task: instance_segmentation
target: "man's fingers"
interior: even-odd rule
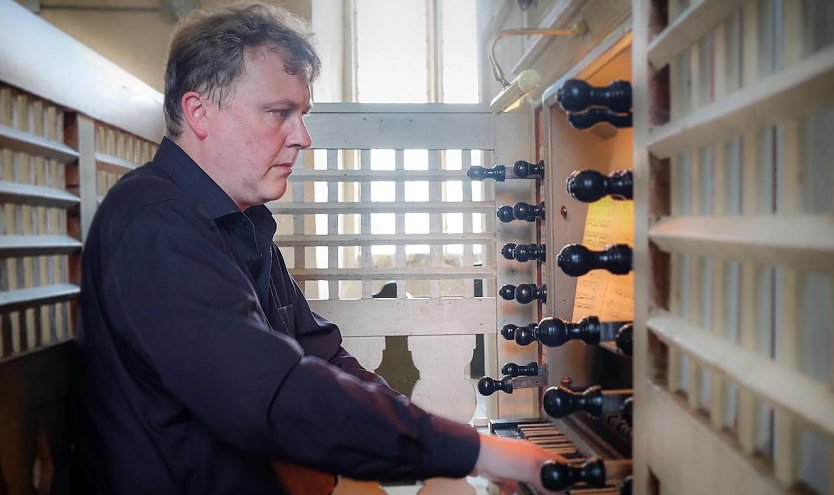
[[[507,495],[516,494],[517,492],[517,483],[513,481],[508,481],[504,481],[494,482],[499,488],[503,494]]]

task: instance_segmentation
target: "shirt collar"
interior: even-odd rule
[[[215,221],[230,215],[234,217],[243,214],[232,199],[222,190],[218,184],[199,167],[187,153],[169,138],[164,137],[154,158],[154,163],[173,179],[189,198],[201,205]],[[254,225],[258,243],[262,246],[270,242],[276,229],[276,225],[271,213],[265,205],[251,207],[245,211],[245,215]]]
[[[241,213],[234,202],[193,160],[189,155],[170,139],[164,137],[154,158],[155,164],[171,177],[186,194],[190,198],[202,206],[209,214],[215,220],[231,213]]]

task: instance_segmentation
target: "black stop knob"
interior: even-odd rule
[[[533,222],[539,219],[545,219],[545,206],[543,202],[535,206],[525,202],[517,202],[513,207],[513,214],[516,219],[529,222]]]
[[[535,165],[523,160],[519,160],[514,163],[513,168],[513,175],[519,178],[534,179],[544,179],[544,161],[539,161]]]
[[[499,290],[499,294],[503,299],[508,300],[513,300],[515,297],[515,289],[516,289],[515,285],[509,284],[504,284]]]
[[[617,128],[628,128],[632,127],[632,113],[619,114],[603,108],[592,108],[580,113],[568,113],[567,118],[570,125],[576,129],[583,130],[589,129],[595,125],[602,122],[606,122]]]
[[[612,81],[607,87],[595,87],[582,80],[576,79],[569,79],[557,90],[557,101],[564,110],[574,112],[582,111],[593,106],[605,107],[617,113],[628,112],[632,107],[632,89],[629,81],[619,80]]]
[[[506,340],[514,340],[515,338],[516,332],[519,327],[514,324],[505,324],[502,328],[500,332],[501,336]]]
[[[521,284],[516,287],[515,296],[516,301],[522,304],[528,304],[536,300],[545,303],[546,301],[546,289],[544,286],[540,288],[533,284]]]
[[[624,354],[628,356],[632,356],[633,342],[633,324],[628,323],[619,328],[615,341],[618,349]]]
[[[623,402],[620,407],[619,411],[621,416],[626,423],[630,426],[632,426],[633,410],[633,397],[627,397]]]
[[[597,201],[609,195],[616,199],[633,199],[633,176],[631,171],[617,171],[607,176],[594,170],[580,170],[572,172],[566,181],[566,190],[571,196],[579,201],[589,203]]]
[[[560,318],[552,317],[545,317],[539,323],[539,328],[537,333],[537,337],[540,342],[546,346],[551,347],[561,346],[566,342],[570,340],[580,340],[587,344],[598,344],[600,341],[600,336],[601,326],[598,318],[594,316],[586,316],[576,323],[568,322]]]
[[[483,377],[479,379],[477,387],[480,394],[486,396],[488,396],[499,390],[509,394],[513,392],[513,387],[510,376],[505,376],[500,380],[495,380],[490,377]]]
[[[535,362],[529,362],[526,366],[518,365],[514,363],[507,363],[502,367],[501,371],[503,375],[512,377],[523,376],[534,376],[538,375],[538,364]]]
[[[601,458],[595,457],[585,462],[579,466],[572,466],[565,463],[550,461],[546,461],[542,466],[540,475],[542,484],[546,489],[553,491],[561,491],[577,483],[583,482],[593,487],[601,488],[605,485],[606,479],[604,463]]]
[[[501,253],[504,258],[510,260],[515,260],[521,262],[525,262],[533,260],[544,262],[546,257],[546,250],[544,245],[530,244],[525,244],[519,245],[512,243],[507,243],[501,248]]]
[[[630,474],[629,476],[625,477],[622,483],[618,486],[619,490],[619,495],[632,495],[633,491],[633,478]]]
[[[522,346],[528,345],[537,339],[536,335],[538,330],[537,325],[533,324],[524,327],[520,328],[519,327],[515,333],[515,337],[516,343]]]
[[[614,274],[621,275],[626,274],[631,271],[632,263],[632,248],[625,244],[608,245],[603,251],[592,251],[579,244],[568,244],[562,248],[557,257],[557,264],[565,274],[576,277],[584,275],[593,269],[604,269]]]
[[[517,245],[513,243],[506,243],[501,249],[501,253],[504,258],[509,260],[513,260],[514,258],[513,250],[515,249]]]
[[[545,285],[540,288],[533,284],[521,284],[517,286],[510,284],[506,284],[500,288],[499,295],[506,300],[513,300],[513,299],[522,304],[528,304],[535,300],[546,302],[546,289]]]
[[[498,182],[503,182],[506,177],[506,171],[504,165],[499,164],[491,168],[487,168],[480,166],[471,166],[467,171],[467,175],[470,179],[480,181],[487,179],[492,179]]]
[[[504,223],[509,223],[515,219],[513,212],[513,208],[508,205],[503,205],[498,208],[496,213],[499,220]]]
[[[545,206],[543,202],[535,206],[525,202],[517,202],[511,207],[508,205],[503,205],[499,207],[496,213],[500,221],[507,223],[515,220],[520,220],[529,222],[533,222],[539,219],[544,219],[545,215]]]
[[[596,386],[591,387],[581,392],[577,392],[561,386],[547,388],[543,397],[543,408],[548,415],[553,418],[562,418],[578,411],[584,411],[596,415],[602,414],[603,399],[603,395],[600,387]]]

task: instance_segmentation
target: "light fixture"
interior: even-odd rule
[[[490,108],[493,113],[507,112],[516,109],[523,103],[525,96],[534,90],[541,83],[541,76],[535,69],[528,69],[523,71],[508,85],[503,88],[490,103]]]
[[[500,67],[495,58],[494,48],[498,40],[508,36],[526,35],[559,36],[572,36],[584,34],[589,30],[585,21],[580,21],[565,29],[524,28],[503,30],[497,33],[492,39],[489,46],[488,54],[492,70],[496,79],[502,86],[501,92],[491,101],[490,106],[492,112],[497,113],[509,111],[518,107],[523,103],[525,96],[535,90],[541,81],[541,77],[537,71],[530,69],[522,71],[511,83],[506,80]]]

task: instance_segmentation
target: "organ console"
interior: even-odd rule
[[[543,398],[543,408],[547,415],[553,418],[561,418],[579,411],[584,411],[596,416],[619,413],[626,399],[632,395],[632,390],[628,389],[604,390],[599,386],[592,386],[580,392],[575,391],[567,386],[560,385],[546,389]]]
[[[546,250],[544,245],[530,244],[523,244],[517,245],[513,243],[507,243],[501,248],[501,253],[504,258],[510,260],[515,260],[521,262],[525,262],[533,260],[540,262],[545,262],[546,256]]]
[[[534,164],[523,160],[519,160],[514,163],[512,169],[512,175],[507,176],[506,167],[502,164],[498,164],[491,168],[487,168],[480,166],[472,166],[467,170],[467,175],[470,179],[479,181],[487,179],[491,179],[497,182],[503,182],[506,178],[519,179],[544,179],[544,162],[540,161]]]
[[[548,490],[579,490],[580,493],[630,494],[631,431],[628,414],[631,406],[630,373],[589,381],[589,376],[579,370],[582,382],[600,384],[584,390],[571,389],[571,382],[562,371],[573,359],[568,353],[586,349],[595,352],[591,346],[606,349],[601,354],[624,364],[611,366],[610,370],[631,368],[633,314],[615,313],[596,305],[592,311],[573,300],[575,289],[564,278],[575,278],[596,270],[580,283],[597,284],[597,294],[600,298],[606,291],[607,276],[628,275],[632,271],[632,236],[622,238],[614,235],[597,242],[600,237],[583,238],[586,217],[594,206],[571,207],[570,198],[583,203],[633,199],[633,174],[629,169],[630,147],[618,148],[618,142],[630,137],[630,132],[604,136],[607,129],[632,127],[631,82],[610,76],[607,85],[598,85],[599,80],[584,80],[581,77],[566,81],[557,91],[558,106],[568,114],[558,122],[545,112],[538,123],[536,150],[545,149],[556,133],[570,131],[555,149],[536,163],[540,167],[534,177],[528,170],[533,166],[530,162],[516,162],[511,173],[508,166],[471,167],[467,173],[472,180],[494,179],[497,183],[509,178],[534,178],[535,201],[506,203],[497,208],[496,216],[503,224],[515,221],[535,223],[534,240],[509,239],[499,250],[503,258],[524,263],[535,261],[535,283],[499,285],[498,296],[523,304],[537,303],[533,308],[539,323],[504,324],[499,334],[519,346],[541,345],[535,349],[540,360],[523,365],[508,363],[501,368],[502,378],[483,377],[477,382],[480,395],[490,396],[497,392],[511,393],[521,387],[541,387],[539,402],[542,420],[491,419],[490,428],[496,434],[525,438],[569,459],[568,463],[551,462],[542,467],[542,483]],[[561,271],[547,265],[546,245],[557,241],[562,246],[554,263]],[[623,170],[612,171],[607,163],[598,162],[615,154]],[[604,144],[615,151],[597,152],[600,137],[613,138]],[[548,220],[544,204],[561,213]],[[602,123],[596,132],[576,134],[573,129],[590,129]],[[576,163],[589,163],[590,170],[572,170]],[[604,218],[596,224],[627,225]],[[535,491],[522,485],[520,493],[532,494]],[[548,286],[559,296],[547,298]],[[573,339],[586,346],[566,345]],[[564,180],[564,187],[554,187],[554,182]],[[550,376],[540,370],[550,365]],[[573,164],[570,169],[563,169],[568,161]],[[512,398],[497,393],[501,400]],[[545,175],[543,164],[547,161],[548,171]],[[620,204],[620,208],[630,208],[630,204]]]
[[[499,291],[499,295],[506,300],[515,300],[522,304],[529,304],[535,300],[540,302],[545,303],[547,299],[547,293],[546,286],[539,287],[535,284],[521,284],[517,286],[510,284],[504,284]]]
[[[606,196],[610,196],[614,199],[621,200],[632,200],[633,181],[632,172],[628,170],[612,172],[609,176],[594,170],[576,170],[566,179],[566,190],[576,200],[587,203],[595,202]]]
[[[623,275],[629,273],[632,268],[632,250],[630,246],[623,244],[608,245],[603,251],[593,251],[580,244],[568,244],[562,248],[557,256],[557,264],[565,274],[574,277],[582,276],[595,269],[603,269],[617,275]]]
[[[532,41],[516,64],[519,70],[535,69],[552,76],[550,85],[531,92],[526,113],[536,128],[521,148],[535,149],[548,168],[545,178],[506,204],[521,200],[545,203],[552,213],[524,234],[517,225],[496,232],[514,236],[499,241],[550,246],[549,260],[524,266],[500,264],[502,271],[536,269],[535,276],[524,275],[552,292],[546,303],[529,306],[537,315],[508,314],[501,336],[518,344],[499,342],[498,359],[525,362],[534,351],[549,368],[549,384],[568,374],[584,385],[599,384],[595,400],[568,388],[542,392],[548,412],[561,417],[498,420],[490,426],[497,435],[507,429],[570,458],[569,463],[548,463],[541,476],[547,489],[587,493],[631,493],[631,478],[615,479],[611,462],[631,459],[631,398],[598,417],[606,391],[634,389],[634,433],[654,437],[659,424],[673,432],[674,440],[661,442],[635,437],[634,491],[641,494],[834,493],[834,425],[831,414],[811,418],[808,410],[830,411],[832,373],[824,373],[831,346],[798,346],[797,342],[822,342],[831,331],[831,310],[809,319],[802,308],[830,303],[830,277],[831,245],[816,253],[806,241],[823,239],[820,215],[830,214],[832,203],[814,196],[811,185],[828,176],[826,154],[833,117],[829,98],[832,63],[831,2],[723,2],[679,2],[670,0],[586,1],[575,16],[590,14],[611,20],[607,29],[598,20],[590,25],[594,40],[579,49],[567,40]],[[758,386],[742,362],[761,360],[761,371],[785,380],[787,387]],[[817,398],[796,403],[783,390],[811,390]],[[496,393],[502,415],[526,393],[511,397]],[[796,240],[762,233],[780,231],[783,224],[797,229]],[[773,163],[791,163],[791,174],[774,171]],[[528,19],[558,19],[554,9],[550,18],[537,11]],[[626,443],[604,433],[608,424]],[[580,410],[565,415],[560,403]],[[814,365],[823,370],[811,378]]]
[[[525,202],[517,202],[511,207],[508,205],[503,205],[497,209],[497,216],[501,222],[507,223],[516,220],[531,222],[545,218],[545,206],[543,202],[535,206]]]

